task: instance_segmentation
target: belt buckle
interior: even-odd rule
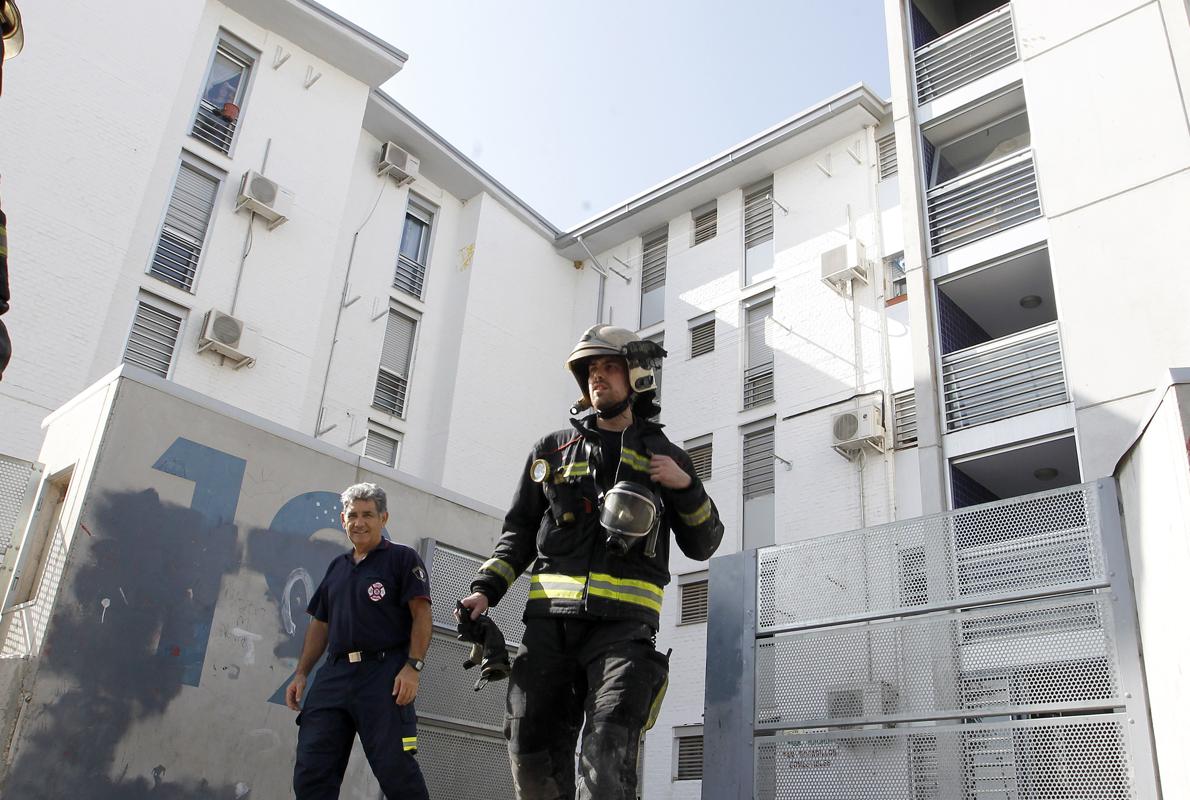
[[[363,659],[363,651],[352,651],[347,654],[347,658],[350,663],[360,663]]]

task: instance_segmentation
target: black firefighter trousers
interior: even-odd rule
[[[600,620],[528,619],[521,647],[512,665],[505,728],[517,800],[573,800],[576,796],[575,753],[581,728],[582,735],[577,792],[579,800],[635,800],[639,738],[666,685],[668,670],[667,658],[655,650],[652,629],[644,623]]]

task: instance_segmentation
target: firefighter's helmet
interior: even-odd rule
[[[609,325],[595,325],[585,332],[567,359],[566,366],[574,376],[583,396],[575,405],[575,413],[591,406],[588,385],[587,362],[592,358],[603,356],[618,356],[624,358],[627,365],[630,397],[656,391],[656,378],[654,370],[659,367],[666,352],[661,346],[653,342],[641,339],[638,335],[626,329]]]

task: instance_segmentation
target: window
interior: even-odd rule
[[[666,277],[668,234],[668,226],[644,235],[642,247],[641,302],[640,327],[645,328],[664,319],[664,289]]]
[[[150,274],[165,282],[191,292],[210,221],[220,180],[185,160],[180,165],[149,270]]]
[[[138,302],[131,331],[124,352],[123,361],[147,370],[163,378],[168,377],[183,321],[182,314],[171,313],[164,302],[143,293]]]
[[[878,180],[883,181],[897,174],[897,166],[895,134],[891,133],[877,140],[878,172]]]
[[[416,327],[415,320],[395,309],[391,309],[388,316],[377,381],[373,401],[374,406],[397,416],[404,416],[409,374]]]
[[[390,467],[395,467],[399,441],[399,437],[396,433],[375,425],[370,425],[365,442],[363,456],[378,461]]]
[[[768,420],[743,429],[742,488],[744,511],[743,540],[745,549],[750,549],[774,543],[775,451],[775,432],[772,421]]]
[[[675,729],[674,766],[674,780],[701,780],[703,775],[703,733],[700,725],[696,733],[692,733],[685,729]]]
[[[692,211],[693,227],[693,245],[696,246],[715,237],[717,233],[717,202],[713,201]]]
[[[246,48],[233,42],[227,35],[221,35],[206,79],[190,134],[224,153],[229,153],[237,125],[250,71],[255,59]]]
[[[774,260],[773,237],[773,181],[771,177],[760,183],[744,191],[745,285],[749,285],[772,272]]]
[[[774,398],[774,353],[767,341],[768,322],[772,315],[772,297],[770,296],[745,303],[745,363],[743,401],[744,410],[772,402]]]
[[[885,273],[887,286],[886,297],[889,300],[907,295],[907,283],[904,252],[884,258]]]
[[[915,390],[912,388],[892,394],[894,426],[894,448],[899,449],[916,445],[917,441],[917,431],[915,397]]]
[[[938,145],[936,156],[933,161],[935,173],[931,186],[937,185],[1000,160],[1029,148],[1031,140],[1029,121],[1026,113],[1022,111],[1005,118],[983,129]]]
[[[396,271],[393,283],[393,287],[422,300],[434,214],[433,210],[425,203],[410,195],[405,218]]]
[[[686,442],[684,448],[691,459],[697,476],[699,480],[705,482],[710,480],[712,476],[712,465],[713,443],[712,436],[710,434]]]
[[[708,607],[708,581],[704,579],[692,581],[680,585],[680,609],[679,624],[687,624],[703,622],[707,621]]]
[[[713,352],[715,348],[715,319],[713,313],[690,321],[690,335],[691,339],[690,350],[691,358]]]

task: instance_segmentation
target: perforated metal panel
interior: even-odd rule
[[[430,797],[454,800],[476,797],[499,799],[515,797],[506,745],[503,739],[442,728],[420,725],[418,733],[419,750],[417,757],[427,784]]]
[[[803,627],[851,618],[887,616],[909,609],[921,610],[1107,585],[1101,544],[1097,534],[1098,514],[1093,486],[1085,485],[805,541],[761,550],[758,554],[758,631],[766,632]]]
[[[478,666],[464,671],[463,664],[471,650],[469,645],[441,633],[435,633],[426,657],[417,700],[417,710],[420,718],[429,718],[486,729],[502,737],[502,732],[507,682],[493,683],[476,692],[474,685],[479,676]]]
[[[1134,752],[1130,725],[1123,713],[1064,718],[1032,719],[990,724],[949,725],[870,730],[818,732],[759,738],[755,743],[756,797],[760,800],[953,800],[1126,800],[1139,797],[1133,781]]]
[[[435,542],[427,561],[432,576],[431,587],[433,618],[435,624],[452,629],[457,626],[453,614],[457,601],[471,593],[470,586],[485,559]],[[490,610],[489,614],[499,627],[509,645],[518,646],[524,633],[523,612],[528,599],[528,580],[523,574],[509,589],[498,605]]]
[[[0,455],[0,553],[4,552],[19,533],[16,529],[18,522],[25,518],[27,505],[32,502],[36,482],[30,479],[41,472],[34,463]]]
[[[777,635],[757,642],[756,726],[782,728],[952,716],[971,716],[972,708],[986,714],[1020,713],[1038,708],[1108,708],[1123,705],[1109,596],[1103,594],[1087,594],[870,623],[835,626]]]

